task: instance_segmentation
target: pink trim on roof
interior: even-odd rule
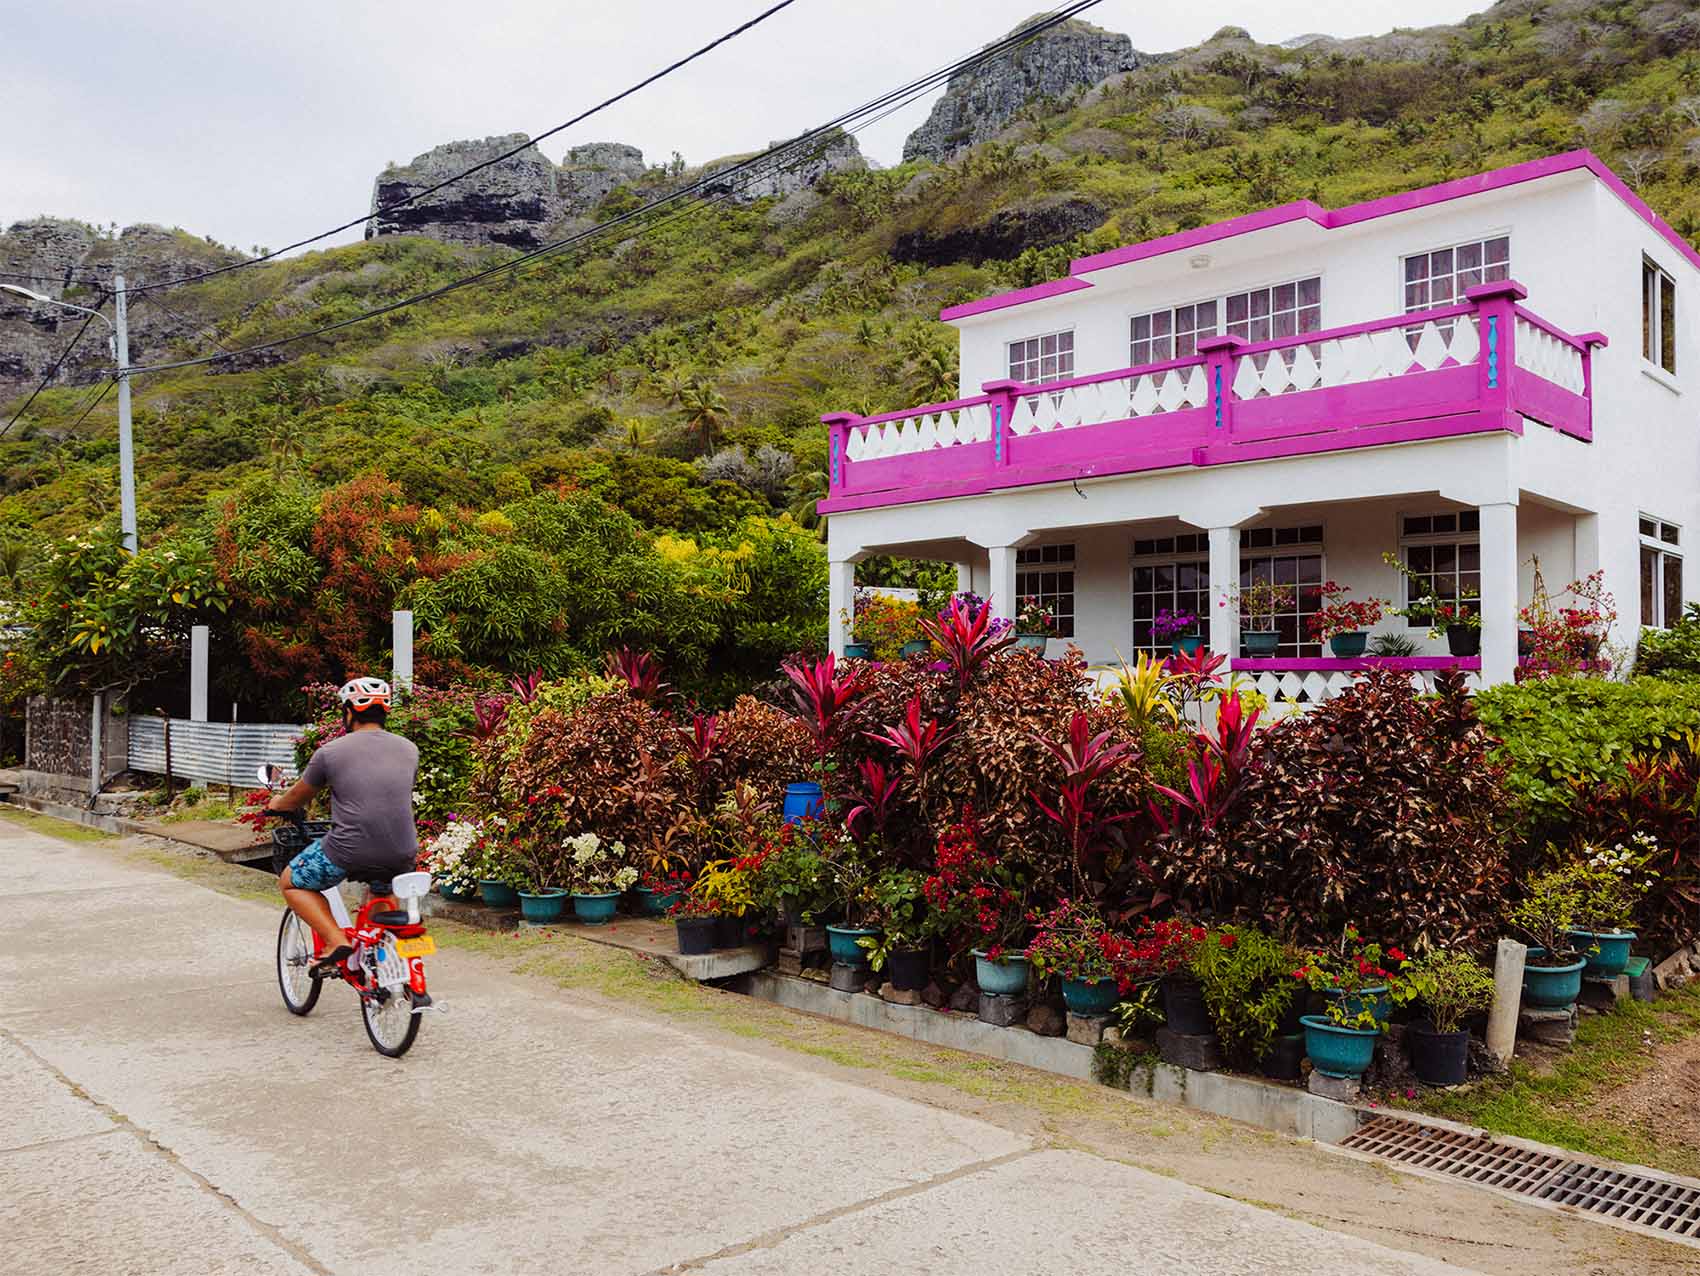
[[[1093,286],[1079,275],[1177,252],[1293,222],[1309,221],[1326,231],[1579,170],[1590,172],[1699,271],[1700,254],[1659,216],[1592,152],[1584,149],[1515,164],[1487,172],[1331,210],[1305,199],[1071,261],[1069,277],[947,308],[939,316],[947,322]]]

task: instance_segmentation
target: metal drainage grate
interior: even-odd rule
[[[1700,1243],[1700,1188],[1644,1174],[1576,1161],[1494,1140],[1383,1115],[1368,1121],[1338,1146],[1527,1197],[1566,1206],[1694,1244]]]

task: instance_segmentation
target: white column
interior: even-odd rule
[[[1480,505],[1481,607],[1481,676],[1484,686],[1512,681],[1517,665],[1517,647],[1519,596],[1519,552],[1517,534],[1517,507],[1513,502]]]
[[[1231,601],[1239,580],[1239,533],[1237,527],[1212,527],[1208,532],[1210,589],[1208,599],[1208,645],[1213,654],[1233,656],[1237,653],[1238,611]]]
[[[971,592],[973,588],[973,567],[971,562],[963,561],[955,563],[957,583],[955,590],[959,593]]]
[[[847,634],[845,617],[850,614],[854,604],[855,582],[855,565],[853,561],[830,561],[829,566],[829,649],[835,657],[843,658]]]
[[[1514,940],[1502,939],[1498,941],[1494,970],[1495,991],[1486,1028],[1485,1039],[1487,1047],[1504,1064],[1509,1064],[1514,1052],[1526,955],[1526,946]]]
[[[103,781],[104,709],[104,693],[96,690],[91,697],[91,740],[89,790],[91,802],[98,797]]]
[[[205,723],[208,719],[208,703],[210,640],[209,626],[196,625],[191,630],[190,708],[189,715],[191,721]]]
[[[1016,563],[1017,551],[1015,546],[993,546],[988,549],[989,564],[988,599],[993,617],[1013,620],[1019,607],[1019,600],[1016,594]]]
[[[413,613],[409,610],[395,610],[392,616],[392,682],[397,689],[411,688],[413,681]]]

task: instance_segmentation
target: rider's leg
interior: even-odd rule
[[[323,940],[327,954],[348,942],[345,932],[336,922],[326,897],[319,891],[303,889],[293,885],[288,867],[279,878],[282,893],[290,909],[313,929]]]

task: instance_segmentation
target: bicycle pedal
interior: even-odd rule
[[[448,1014],[447,1007],[434,1001],[430,995],[425,993],[417,993],[412,995],[413,1004],[411,1013],[418,1014],[429,1012],[440,1014]]]

